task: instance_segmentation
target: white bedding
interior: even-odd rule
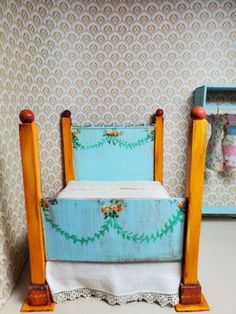
[[[160,182],[156,181],[70,181],[64,189],[58,194],[57,198],[62,199],[100,199],[104,198],[115,199],[148,199],[169,198],[169,195]]]
[[[53,298],[55,302],[63,302],[67,300],[73,300],[81,296],[85,297],[94,296],[100,299],[104,299],[110,304],[123,304],[131,301],[144,300],[151,303],[156,301],[162,306],[169,304],[173,306],[178,303],[178,293],[181,276],[181,262],[168,262],[120,263],[88,263],[76,262],[48,261],[46,268],[46,276]],[[113,181],[71,181],[58,195],[58,199],[98,199],[102,198],[117,199],[149,199],[168,198],[170,197],[167,192],[159,182],[153,181],[125,181],[121,182]]]
[[[67,300],[73,300],[80,297],[85,297],[94,296],[100,299],[104,299],[110,304],[123,304],[132,301],[144,300],[150,303],[157,302],[162,306],[171,305],[173,306],[179,302],[178,293],[181,276],[181,262],[164,262],[128,263],[90,263],[70,262],[48,261],[46,268],[46,276],[53,298],[55,302],[63,302]]]

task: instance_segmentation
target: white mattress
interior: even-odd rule
[[[110,304],[123,304],[132,301],[144,300],[151,303],[158,302],[161,306],[178,304],[178,294],[181,277],[181,262],[164,262],[128,263],[89,263],[54,261],[48,261],[46,267],[46,278],[51,290],[52,296],[55,302],[63,302],[67,300],[73,300],[82,296],[85,297],[94,296],[100,299],[104,299]]]
[[[64,189],[58,194],[57,198],[62,199],[102,199],[106,198],[115,199],[162,199],[169,198],[169,195],[160,182],[156,181],[70,181]]]

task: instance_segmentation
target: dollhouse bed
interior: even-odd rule
[[[204,109],[196,107],[191,112],[192,119],[189,145],[186,198],[171,198],[162,185],[163,177],[163,129],[164,121],[162,109],[157,110],[154,125],[146,126],[102,126],[82,127],[71,124],[70,111],[63,111],[61,122],[63,155],[65,175],[65,188],[53,199],[41,198],[38,132],[33,113],[26,109],[21,112],[20,138],[28,230],[31,273],[31,283],[26,301],[23,305],[22,311],[38,311],[53,310],[56,302],[75,299],[76,297],[93,295],[106,300],[111,304],[121,304],[136,300],[156,301],[163,306],[168,304],[175,305],[177,311],[196,311],[209,309],[201,291],[201,287],[198,281],[198,257],[206,140],[206,125]]]

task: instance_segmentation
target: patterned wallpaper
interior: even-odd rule
[[[73,120],[81,124],[94,123],[148,123],[151,115],[158,107],[164,108],[166,118],[165,127],[165,186],[172,196],[182,196],[184,190],[187,132],[187,121],[192,101],[192,91],[197,87],[204,84],[236,84],[236,52],[234,48],[236,33],[235,29],[236,5],[235,0],[223,1],[202,0],[192,1],[183,0],[155,1],[140,0],[116,1],[97,0],[91,1],[53,0],[0,0],[0,128],[0,304],[6,300],[18,275],[26,255],[25,234],[26,232],[18,136],[18,114],[23,107],[28,107],[34,110],[40,129],[42,184],[44,195],[54,196],[62,186],[62,176],[59,131],[59,113],[65,109],[72,110]],[[208,173],[205,200],[209,202],[235,203],[236,192],[234,175],[221,176]],[[220,191],[225,196],[219,199]]]

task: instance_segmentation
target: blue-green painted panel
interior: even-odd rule
[[[205,107],[206,103],[206,96],[207,90],[206,86],[202,86],[200,87],[199,87],[195,90],[194,95],[194,106],[200,106]]]
[[[108,180],[112,181],[121,180],[153,180],[154,154],[154,127],[149,126],[145,127],[82,127],[72,126],[72,135],[74,151],[74,163],[76,176],[76,180]]]
[[[223,91],[235,91],[236,89],[236,85],[208,85],[206,86],[208,90]]]
[[[227,113],[233,111],[235,111],[236,113],[236,105],[207,105],[206,103],[205,107],[206,111],[209,110],[211,111],[209,112],[213,112],[218,113],[216,112],[223,113]]]
[[[203,215],[236,215],[236,207],[218,206],[207,206],[203,207]]]
[[[220,112],[223,112],[225,110],[236,110],[235,107],[235,105],[219,105],[221,106],[208,105],[206,101],[207,99],[207,95],[208,91],[216,91],[216,92],[220,91],[224,92],[225,91],[236,91],[236,85],[230,85],[226,86],[218,85],[206,85],[196,88],[196,90],[194,92],[194,102],[193,106],[201,106],[205,108],[207,111],[207,109],[214,110],[220,109]]]
[[[227,134],[233,136],[231,135],[236,136],[236,125],[229,125],[225,127],[227,128]]]
[[[182,257],[183,246],[184,216],[185,204],[184,199],[175,199],[149,200],[71,200],[61,199],[47,203],[45,200],[42,207],[42,211],[47,260],[93,261],[102,262],[131,261],[146,261],[150,260],[167,261],[180,260]]]

